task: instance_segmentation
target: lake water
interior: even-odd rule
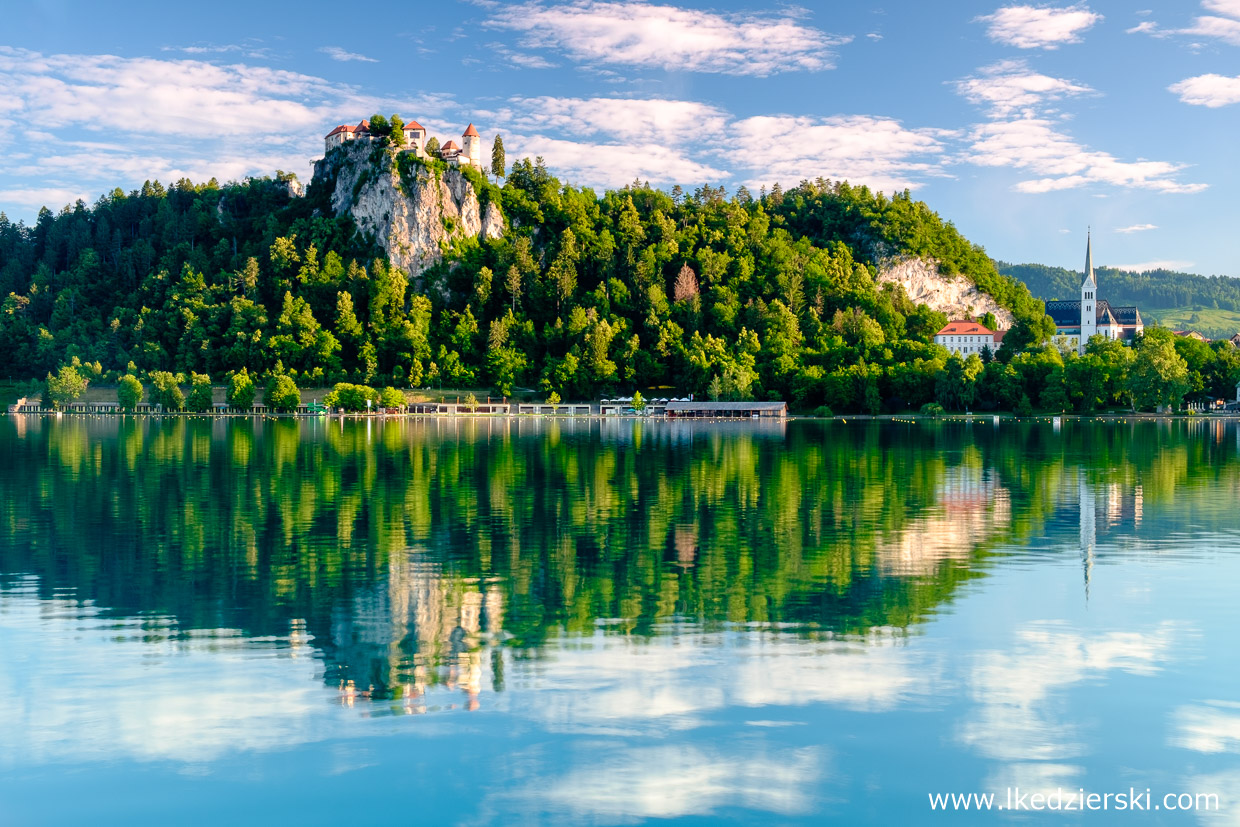
[[[488,419],[378,421],[61,418],[0,417],[0,824],[625,824],[657,819],[694,823],[943,823],[928,801],[934,793],[1077,793],[1136,793],[1151,810],[1056,813],[1054,823],[1240,823],[1240,610],[1240,428],[1220,422],[1014,423],[694,423]],[[1165,794],[1218,795],[1218,812],[1167,812]]]

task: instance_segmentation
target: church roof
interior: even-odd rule
[[[1119,324],[1127,326],[1143,325],[1143,321],[1140,313],[1136,306],[1117,306],[1111,305],[1104,300],[1099,305],[1106,305],[1111,313]]]
[[[993,335],[994,332],[983,326],[977,323],[969,321],[955,321],[949,323],[939,331],[936,335]]]
[[[1045,302],[1045,311],[1055,322],[1057,326],[1079,326],[1081,314],[1081,302],[1076,300],[1064,301],[1054,300]]]
[[[461,137],[480,137],[478,133],[474,127],[472,123],[470,123],[465,131]]]

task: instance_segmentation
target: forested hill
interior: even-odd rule
[[[1141,272],[1125,271],[1107,267],[1094,267],[1101,295],[1116,305],[1134,304],[1143,309],[1155,310],[1199,306],[1206,308],[1240,311],[1240,278],[1226,277],[1211,277],[1161,269]],[[1078,298],[1083,277],[1081,272],[1038,264],[1012,264],[996,261],[999,272],[1024,282],[1034,295],[1044,300]]]
[[[891,198],[843,183],[814,182],[753,197],[743,189],[730,197],[720,189],[662,192],[640,183],[604,194],[559,183],[540,162],[517,162],[500,188],[471,175],[485,200],[500,198],[505,228],[501,238],[455,240],[442,261],[412,279],[382,258],[372,239],[360,237],[348,215],[334,216],[325,187],[312,183],[305,198],[292,197],[282,176],[223,185],[182,181],[167,190],[157,183],[41,215],[32,227],[0,217],[0,370],[17,378],[43,375],[74,357],[110,370],[206,372],[218,381],[243,367],[259,375],[279,366],[303,384],[349,380],[422,386],[528,388],[573,399],[640,386],[731,397],[786,397],[805,408],[826,402],[844,410],[927,401],[947,355],[931,341],[945,317],[876,282],[876,264],[903,254],[935,257],[947,273],[963,273],[1022,319],[1041,318],[1042,306],[1019,281],[998,274],[989,258],[928,207],[903,193]]]

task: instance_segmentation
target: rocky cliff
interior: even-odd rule
[[[910,299],[944,313],[952,320],[968,317],[977,318],[987,312],[993,313],[1004,330],[1010,328],[1014,321],[1012,313],[1000,305],[989,295],[982,292],[964,276],[949,277],[941,274],[935,259],[905,258],[889,262],[881,268],[878,277],[880,283],[896,283],[901,285]]]
[[[490,201],[483,207],[474,186],[461,170],[403,156],[396,149],[379,147],[367,141],[355,141],[335,149],[315,165],[314,185],[327,186],[331,194],[331,205],[337,215],[350,214],[361,232],[372,235],[385,251],[393,264],[415,277],[442,259],[444,249],[454,241],[467,238],[499,238],[503,231],[503,216],[498,204]]]

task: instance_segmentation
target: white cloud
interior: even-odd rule
[[[1240,76],[1231,77],[1214,74],[1205,74],[1180,81],[1167,88],[1178,95],[1181,101],[1189,104],[1217,108],[1240,102]]]
[[[20,208],[25,212],[34,213],[44,206],[55,212],[59,212],[61,207],[74,204],[79,198],[88,204],[93,202],[93,197],[84,190],[65,187],[36,188],[8,188],[0,189],[0,209],[7,208],[11,210],[15,207]]]
[[[1144,224],[1136,224],[1121,228],[1117,228],[1114,232],[1121,234],[1128,234],[1147,231],[1157,229],[1157,225],[1148,223]]]
[[[562,180],[587,186],[621,187],[638,179],[657,185],[716,182],[728,178],[729,172],[692,159],[683,151],[658,143],[627,144],[621,145],[573,141],[539,135],[505,137],[505,144],[511,158],[542,156]]]
[[[553,131],[572,136],[599,136],[626,143],[647,143],[682,144],[715,139],[723,133],[730,117],[728,113],[711,105],[690,101],[660,99],[574,98],[536,97],[511,99],[509,107],[493,116],[494,122],[510,124],[514,129],[528,131]]]
[[[1022,5],[1001,8],[992,14],[978,17],[977,21],[990,23],[987,33],[992,40],[1021,48],[1057,49],[1059,45],[1081,42],[1080,34],[1089,29],[1103,19],[1102,15],[1093,12],[1083,5],[1060,8]]]
[[[819,177],[862,184],[888,192],[917,187],[925,175],[942,175],[940,158],[944,150],[942,139],[948,134],[940,130],[907,128],[895,119],[863,115],[820,118],[788,116],[760,116],[744,119],[728,127],[729,139],[751,165],[746,184],[753,188],[778,181],[785,185]]]
[[[1094,92],[1090,87],[1034,72],[1024,60],[1007,60],[985,67],[979,71],[978,75],[954,82],[957,92],[972,103],[988,107],[993,116],[1005,118],[1017,110],[1028,111],[1050,101]]]
[[[344,62],[356,61],[374,63],[379,62],[378,60],[358,53],[350,52],[338,46],[327,46],[319,49],[319,51],[329,56],[334,60]]]
[[[601,0],[578,0],[553,6],[539,1],[499,7],[486,25],[522,32],[526,48],[557,48],[576,61],[600,64],[615,64],[669,70],[764,76],[787,71],[815,71],[833,68],[834,49],[852,40],[804,26],[791,15],[725,15],[707,11],[638,2],[624,3]]]
[[[1125,30],[1126,34],[1145,33],[1153,34],[1159,31],[1158,26],[1154,21],[1143,21],[1132,27]]]
[[[46,198],[50,207],[64,196],[134,189],[147,179],[204,181],[212,177],[223,181],[285,169],[307,177],[309,160],[322,154],[321,136],[337,123],[353,122],[375,111],[399,111],[420,119],[453,106],[446,97],[428,96],[418,100],[389,100],[363,94],[353,87],[298,73],[242,64],[222,65],[191,59],[124,58],[110,55],[48,55],[0,46],[0,126],[20,122],[24,127],[16,137],[11,128],[0,133],[0,144],[9,144],[0,157],[0,181],[10,205],[22,206]],[[14,152],[16,141],[25,152]]]
[[[1153,260],[1137,263],[1109,265],[1119,270],[1135,272],[1146,272],[1157,270],[1184,271],[1193,266],[1195,262],[1186,260]]]
[[[1108,153],[1089,149],[1058,131],[1050,120],[1043,118],[1025,118],[1011,121],[998,121],[979,125],[972,130],[970,146],[964,160],[981,166],[1009,168],[1037,176],[1019,182],[1016,186],[1018,192],[1039,193],[1076,188],[1092,184],[1100,184],[1170,193],[1191,193],[1205,190],[1206,184],[1180,182],[1174,178],[1184,165],[1158,161],[1123,161]]]
[[[1202,0],[1202,4],[1203,8],[1234,18],[1240,18],[1240,0]]]
[[[1191,25],[1177,32],[1182,34],[1195,35],[1219,39],[1231,45],[1240,45],[1240,21],[1232,19],[1212,16],[1202,16],[1194,19]]]

